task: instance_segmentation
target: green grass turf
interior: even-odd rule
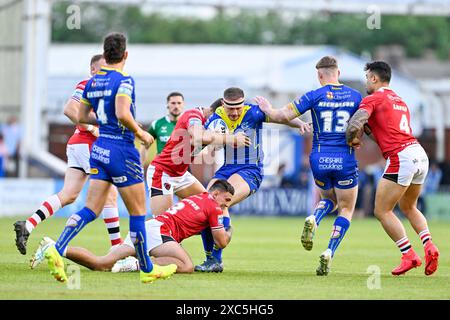
[[[320,253],[326,248],[333,220],[327,219],[323,221],[316,235],[314,249],[308,253],[302,248],[299,239],[304,218],[234,217],[232,221],[235,231],[231,244],[224,252],[225,271],[221,274],[204,274],[174,275],[171,279],[146,285],[140,284],[137,273],[117,274],[91,271],[81,267],[81,289],[69,290],[66,285],[56,282],[48,272],[46,265],[41,265],[35,270],[29,270],[28,261],[43,234],[57,238],[65,223],[65,219],[55,218],[40,224],[30,238],[27,256],[19,255],[14,243],[13,218],[0,218],[0,299],[274,299],[450,299],[450,222],[431,221],[430,226],[434,241],[439,247],[441,254],[439,271],[431,277],[425,276],[423,265],[401,277],[392,277],[389,272],[400,262],[400,253],[375,219],[354,220],[333,261],[332,271],[328,277],[317,277],[315,271]],[[72,241],[72,245],[83,246],[98,254],[103,254],[108,250],[109,242],[103,223],[100,219],[92,223]],[[197,236],[185,241],[183,245],[190,253],[195,264],[203,260],[201,238]],[[381,289],[369,290],[367,286],[368,275],[367,270],[372,264],[381,268]],[[409,238],[418,253],[423,256],[422,244],[406,222]],[[122,236],[126,234],[128,219],[122,219]]]

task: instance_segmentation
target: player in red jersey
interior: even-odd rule
[[[229,206],[235,189],[225,180],[217,180],[207,192],[188,197],[173,206],[155,218],[146,221],[147,245],[149,253],[153,258],[153,262],[162,266],[172,264],[177,264],[177,273],[192,273],[194,268],[192,260],[189,255],[180,244],[185,239],[198,234],[206,228],[210,227],[217,247],[225,248],[231,240],[232,228],[225,230],[222,221],[223,210]],[[66,258],[93,270],[118,272],[137,271],[139,264],[135,258],[129,257],[135,255],[135,248],[128,234],[124,242],[119,246],[110,251],[106,256],[96,256],[85,248],[71,247],[67,248]],[[53,240],[45,237],[35,255],[39,264],[43,259],[43,253],[48,245],[52,244]]]
[[[91,147],[98,135],[98,127],[91,125],[77,124],[79,106],[81,97],[88,79],[79,83],[64,108],[64,113],[76,126],[76,130],[67,143],[67,149],[68,167],[65,174],[64,183],[62,190],[46,199],[34,214],[25,221],[17,221],[14,225],[16,233],[16,245],[20,253],[26,254],[26,246],[29,235],[39,223],[50,217],[61,208],[74,202],[80,193],[90,174],[90,169],[89,160]],[[103,211],[102,215],[110,236],[111,246],[118,245],[122,242],[120,234],[119,217],[117,206],[117,190],[112,187]],[[91,76],[97,73],[106,62],[101,54],[92,57],[90,64],[90,72]]]
[[[188,110],[181,115],[166,145],[162,151],[151,163],[148,168],[146,176],[148,186],[151,199],[150,204],[153,215],[157,216],[173,205],[173,194],[182,199],[192,195],[198,194],[207,191],[204,187],[188,170],[189,166],[196,155],[199,154],[205,145],[222,145],[227,144],[236,147],[241,147],[250,145],[250,139],[243,133],[232,134],[215,132],[204,129],[204,125],[208,117],[214,113],[216,105],[206,108],[197,108]]]
[[[366,133],[371,134],[379,146],[385,159],[387,160],[385,172],[377,187],[375,203],[375,215],[381,223],[384,229],[399,248],[402,254],[401,264],[392,271],[392,275],[400,275],[415,267],[419,267],[422,263],[420,258],[412,248],[403,225],[393,212],[394,207],[398,203],[401,210],[410,222],[413,228],[419,235],[425,249],[425,275],[431,275],[437,270],[438,264],[439,251],[433,243],[426,219],[416,206],[428,169],[429,160],[425,151],[412,134],[409,109],[405,103],[389,86],[391,75],[391,68],[387,63],[379,61],[366,64],[367,91],[370,95],[363,99],[357,112],[352,116],[347,129],[347,142],[352,146],[358,147],[361,143],[359,135],[366,125]]]

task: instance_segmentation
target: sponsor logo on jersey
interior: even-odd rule
[[[326,95],[327,99],[332,100],[334,97],[333,93],[329,91],[326,93]]]
[[[112,177],[113,182],[116,183],[123,183],[127,181],[127,177],[125,176],[122,176],[118,177]]]
[[[247,131],[250,127],[250,126],[248,122],[245,122],[241,124],[240,127],[243,131]]]
[[[346,180],[338,181],[338,184],[342,186],[347,186],[352,184],[353,183],[353,179],[348,179],[350,180]]]

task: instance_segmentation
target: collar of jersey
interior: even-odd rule
[[[128,74],[119,69],[115,68],[107,67],[103,66],[102,65],[101,70],[114,71],[118,72],[124,76],[128,76]]]
[[[382,87],[380,88],[376,91],[380,91],[381,92],[385,90],[394,91],[389,87]]]
[[[326,83],[325,86],[329,86],[327,85],[332,86],[341,86],[344,84],[338,83]]]
[[[247,111],[252,107],[248,105],[245,105],[243,110],[242,113],[238,119],[234,121],[229,118],[226,113],[223,106],[216,109],[216,114],[218,114],[227,125],[228,129],[232,134],[236,128],[240,125]]]

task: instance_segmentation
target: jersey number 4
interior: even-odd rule
[[[407,117],[405,114],[403,114],[400,121],[399,128],[402,131],[406,132],[408,134],[412,133],[411,132],[411,131]]]
[[[324,111],[320,112],[320,116],[323,121],[323,132],[328,133],[334,132],[339,133],[345,132],[347,128],[350,116],[349,111],[339,110],[337,111]],[[333,130],[333,119],[336,119],[334,126]]]
[[[108,121],[107,116],[104,109],[104,99],[100,99],[98,102],[97,113],[97,118],[100,123],[104,125],[106,125]]]

